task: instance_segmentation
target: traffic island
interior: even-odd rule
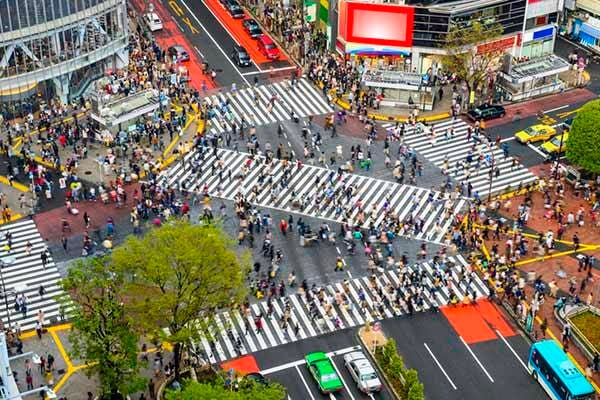
[[[414,369],[407,369],[404,364],[403,358],[399,355],[394,338],[387,338],[381,329],[381,323],[375,322],[372,327],[370,323],[359,329],[358,337],[369,356],[373,361],[380,375],[386,383],[396,399],[413,400],[423,400],[425,397],[423,384],[419,381],[418,372]]]

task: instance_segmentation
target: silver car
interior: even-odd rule
[[[367,393],[380,391],[382,386],[381,382],[376,372],[371,363],[361,351],[347,353],[344,357],[345,365],[353,379],[357,384],[360,391]]]

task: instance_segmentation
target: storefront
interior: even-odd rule
[[[567,61],[555,55],[550,55],[519,63],[511,66],[508,72],[498,72],[498,77],[496,83],[498,91],[505,100],[510,101],[517,101],[548,94],[559,92],[565,88],[565,83],[559,79],[558,75],[562,72],[567,71],[571,65]]]
[[[430,111],[434,108],[435,92],[435,88],[428,85],[430,79],[425,79],[423,75],[417,73],[396,71],[382,70],[373,70],[364,74],[362,84],[365,91],[373,90],[382,97],[380,105],[385,106],[394,107],[417,108],[423,111]]]
[[[600,19],[590,16],[584,21],[580,19],[575,20],[574,26],[574,30],[580,42],[584,45],[595,49],[600,51]]]
[[[521,57],[525,57],[531,59],[553,54],[555,35],[555,29],[554,25],[548,25],[543,27],[527,31],[523,34],[523,44],[521,52]]]

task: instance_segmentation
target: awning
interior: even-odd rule
[[[580,28],[580,32],[583,32],[595,38],[600,38],[600,29],[593,26],[587,23],[583,23]]]

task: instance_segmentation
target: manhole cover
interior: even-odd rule
[[[84,174],[87,175],[91,175],[92,173],[92,171],[85,171]]]

